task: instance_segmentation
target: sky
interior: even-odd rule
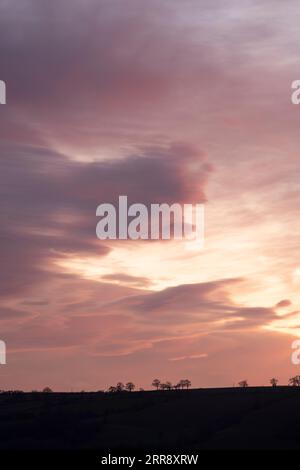
[[[150,388],[153,378],[175,382],[187,377],[194,387],[231,386],[246,378],[251,385],[267,385],[274,376],[284,385],[291,376],[300,374],[300,368],[291,363],[292,341],[300,335],[300,261],[296,258],[300,248],[299,143],[300,108],[291,103],[291,82],[299,78],[300,36],[300,6],[298,0],[290,0],[288,7],[280,0],[185,0],[23,0],[0,0],[0,77],[7,85],[7,105],[0,105],[0,337],[7,345],[7,364],[0,366],[0,389],[34,390],[49,386],[55,390],[102,390],[119,381],[133,381],[137,387]],[[119,195],[127,195],[130,201],[142,203],[205,203],[205,242],[203,250],[184,240],[99,240],[96,236],[96,207],[104,202],[116,203]]]

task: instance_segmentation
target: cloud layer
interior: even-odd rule
[[[155,375],[173,380],[189,375],[195,385],[229,385],[247,375],[250,381],[259,383],[276,374],[285,378],[294,371],[290,363],[290,335],[299,333],[298,318],[299,265],[295,254],[299,249],[299,110],[290,105],[290,82],[298,77],[300,8],[296,0],[289,1],[289,8],[276,0],[219,1],[175,0],[118,0],[113,2],[90,0],[29,0],[25,2],[1,1],[0,10],[1,78],[7,82],[7,105],[0,107],[0,254],[1,334],[8,344],[9,362],[5,370],[3,387],[40,388],[46,384],[58,388],[101,388],[118,379],[132,379],[146,387]],[[104,243],[96,239],[96,207],[103,202],[115,203],[121,194],[128,195],[129,202],[206,203],[206,249],[202,252],[174,243]]]

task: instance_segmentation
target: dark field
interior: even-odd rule
[[[199,389],[183,391],[124,392],[117,394],[91,393],[34,393],[0,394],[0,449],[67,449],[134,450],[162,450],[239,449],[300,448],[300,388],[286,387],[275,388],[219,389]]]

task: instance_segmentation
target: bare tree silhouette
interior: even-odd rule
[[[152,383],[152,386],[156,388],[158,390],[160,387],[161,383],[159,379],[154,379]]]
[[[124,385],[122,382],[118,382],[116,386],[117,392],[121,392],[124,391],[125,386]]]
[[[276,387],[278,383],[278,379],[274,378],[271,378],[270,381],[270,385],[271,383],[272,387]]]
[[[243,380],[238,383],[238,384],[240,388],[246,388],[248,387],[248,383],[247,380]]]
[[[184,382],[186,388],[188,389],[191,385],[191,381],[189,379],[185,379]]]
[[[114,393],[117,392],[117,388],[115,386],[111,386],[108,388],[108,392],[110,393]]]
[[[168,380],[165,384],[167,390],[171,390],[172,388],[172,383],[169,381]]]
[[[183,380],[180,380],[178,384],[181,389],[182,387],[182,390],[185,386],[185,380],[181,379]]]
[[[187,379],[183,379],[181,380],[180,380],[178,384],[179,388],[186,388],[188,389],[191,385],[191,381]]]
[[[296,376],[295,376],[289,379],[289,385],[296,387],[299,387],[300,385],[300,376],[298,375]]]
[[[53,391],[51,388],[47,387],[46,387],[41,391],[44,393],[52,393]]]
[[[135,386],[133,382],[130,382],[126,383],[125,389],[130,392],[132,392],[135,388]]]
[[[167,385],[164,383],[160,383],[159,388],[162,390],[166,390],[167,389]]]

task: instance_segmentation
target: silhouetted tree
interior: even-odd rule
[[[238,384],[240,388],[246,388],[248,387],[248,383],[247,380],[243,380],[238,383]]]
[[[124,391],[125,386],[124,385],[122,382],[118,382],[116,386],[117,392],[121,392]]]
[[[126,383],[125,389],[130,392],[134,390],[135,388],[135,386],[133,382],[130,382]]]
[[[47,387],[46,387],[41,391],[44,393],[52,393],[53,392],[51,388]]]
[[[168,380],[165,384],[167,390],[171,390],[172,388],[172,383],[169,381]]]
[[[115,386],[111,386],[108,388],[108,392],[110,393],[114,393],[117,392],[117,388]]]
[[[270,381],[270,385],[271,383],[272,387],[276,387],[278,383],[278,379],[274,378],[271,378]]]
[[[187,379],[186,380],[185,378],[184,383],[187,389],[191,386],[191,381]]]
[[[154,379],[152,383],[152,386],[156,388],[158,390],[160,387],[161,383],[159,379]]]
[[[180,389],[181,387],[183,389],[185,386],[185,382],[182,378],[182,380],[180,380],[178,384]]]
[[[299,387],[300,385],[300,376],[298,375],[296,376],[295,376],[289,379],[289,385],[296,387]]]
[[[160,383],[159,388],[162,390],[166,390],[167,389],[167,385],[164,383]]]
[[[182,379],[178,384],[179,388],[186,388],[188,389],[191,385],[191,381],[187,379]]]

